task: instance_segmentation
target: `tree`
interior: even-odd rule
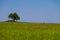
[[[11,12],[8,16],[8,18],[10,18],[14,21],[20,20],[20,18],[16,12],[12,13]]]

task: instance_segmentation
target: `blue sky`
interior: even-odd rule
[[[21,21],[26,22],[60,22],[60,0],[0,0],[0,21],[8,20],[9,18],[8,19],[8,14],[12,12],[17,12],[18,14],[21,18],[20,22]]]

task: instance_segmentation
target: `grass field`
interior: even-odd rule
[[[34,23],[20,22],[21,23],[17,22],[13,23],[15,22],[0,22],[0,40],[60,40],[60,24],[58,23],[54,24],[56,23],[45,23],[47,24],[43,23]]]

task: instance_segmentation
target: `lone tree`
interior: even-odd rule
[[[16,12],[12,13],[11,12],[8,16],[8,18],[10,18],[14,21],[20,20],[20,18]]]

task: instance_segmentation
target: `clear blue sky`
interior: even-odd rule
[[[12,12],[17,12],[21,18],[20,22],[21,21],[28,22],[60,22],[60,0],[0,0],[0,21],[8,20],[8,14]]]

